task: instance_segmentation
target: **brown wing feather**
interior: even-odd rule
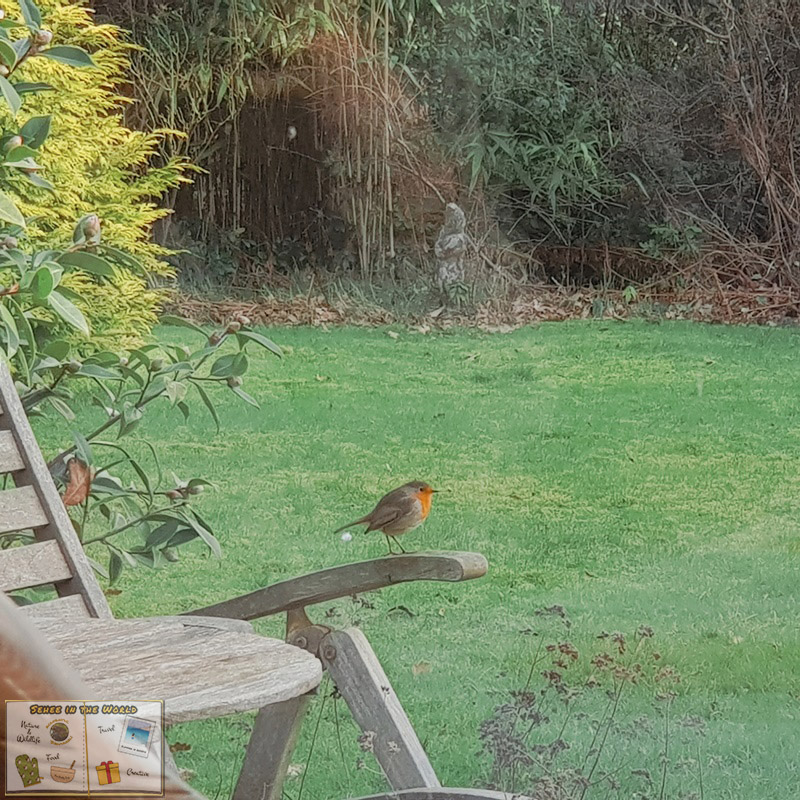
[[[374,510],[370,516],[369,525],[366,531],[380,530],[398,519],[406,512],[398,505],[390,504],[392,505],[382,505]]]
[[[410,510],[408,505],[409,491],[409,485],[404,485],[384,495],[369,514],[334,531],[335,533],[360,524],[369,524],[365,532],[379,530],[406,515]]]

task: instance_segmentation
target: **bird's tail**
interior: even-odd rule
[[[366,516],[347,524],[335,530],[333,533],[338,533],[346,529],[357,525],[369,523],[369,518],[370,517]]]

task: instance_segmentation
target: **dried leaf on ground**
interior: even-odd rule
[[[259,325],[374,326],[403,323],[415,328],[445,330],[456,326],[479,329],[494,333],[506,333],[517,328],[549,321],[589,318],[600,296],[597,290],[586,288],[572,290],[546,285],[525,285],[502,297],[494,298],[470,311],[461,311],[442,306],[426,314],[399,316],[388,310],[372,307],[358,307],[344,300],[329,302],[322,297],[268,298],[253,302],[231,300],[215,301],[185,295],[172,297],[168,311],[202,323],[222,324],[237,314],[243,314]],[[719,284],[708,282],[673,288],[637,286],[637,301],[626,302],[623,290],[604,290],[602,294],[603,316],[618,320],[637,318],[654,321],[662,319],[682,319],[733,324],[793,324],[800,315],[800,288],[765,284],[748,288],[731,279]]]

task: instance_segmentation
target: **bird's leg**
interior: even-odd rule
[[[386,539],[388,548],[389,550],[389,554],[395,555],[393,554],[395,554],[392,548],[390,536],[388,534],[384,534]]]
[[[398,546],[403,554],[407,553],[406,552],[401,543],[397,540],[395,536],[391,536],[394,541]]]

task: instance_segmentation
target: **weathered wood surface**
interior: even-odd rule
[[[429,552],[385,557],[367,561],[339,566],[280,582],[239,597],[185,613],[250,620],[284,611],[327,601],[352,594],[369,591],[409,581],[423,580],[456,582],[485,576],[488,566],[485,557],[476,553],[454,552]]]
[[[61,620],[82,619],[89,619],[91,616],[81,595],[70,595],[19,607],[23,613],[32,618],[56,618]],[[2,565],[0,561],[0,570],[2,570]]]
[[[240,775],[231,800],[281,800],[283,784],[309,700],[311,695],[303,695],[261,709],[257,716]]]
[[[56,541],[35,542],[29,545],[0,550],[0,590],[7,591],[37,586],[71,578],[71,572]]]
[[[191,618],[182,616],[168,615],[170,616],[156,616],[141,618],[149,622],[157,622],[161,621],[171,623],[178,621],[185,627],[190,627],[199,626],[250,634],[254,634],[254,630],[251,623],[243,620],[232,619],[217,617],[210,617],[192,616]]]
[[[0,692],[0,708],[5,708],[5,701],[41,699],[75,700],[79,702],[89,699],[91,692],[65,663],[59,654],[31,629],[29,621],[9,599],[0,592]],[[169,758],[165,774],[165,797],[169,800],[202,800],[201,796],[181,782]],[[6,736],[0,736],[0,765],[6,766]],[[131,794],[128,800],[146,800],[146,796]],[[4,732],[5,713],[0,716],[0,732]],[[3,788],[0,784],[0,797],[4,797]]]
[[[8,473],[23,469],[25,465],[18,449],[12,433],[9,431],[0,431],[0,473]]]
[[[17,487],[28,487],[26,491],[35,491],[39,504],[46,514],[46,524],[34,530],[38,541],[53,540],[58,541],[71,574],[71,579],[57,584],[56,589],[60,596],[81,594],[90,613],[96,617],[111,618],[111,611],[71,523],[43,457],[19,398],[7,365],[0,363],[0,405],[4,412],[0,417],[0,429],[11,432],[25,466],[23,470],[15,472],[14,479]],[[0,509],[0,520],[5,520],[5,513]]]
[[[63,622],[55,619],[35,619],[35,624],[98,697],[150,697],[164,699],[166,720],[171,723],[210,718],[256,709],[306,693],[318,685],[322,674],[320,662],[310,653],[275,639],[196,624],[185,625],[182,617],[171,620],[95,620]]]
[[[16,532],[41,527],[47,525],[49,521],[32,486],[24,486],[19,488],[0,491],[0,533]]]
[[[447,788],[433,788],[431,789],[415,789],[399,791],[359,798],[359,800],[528,800],[524,795],[477,789]]]
[[[332,632],[323,640],[321,652],[322,659],[335,685],[347,703],[355,720],[369,739],[369,748],[380,764],[391,786],[395,789],[441,786],[437,776],[401,704],[371,647],[359,629],[351,628],[346,630]]]

